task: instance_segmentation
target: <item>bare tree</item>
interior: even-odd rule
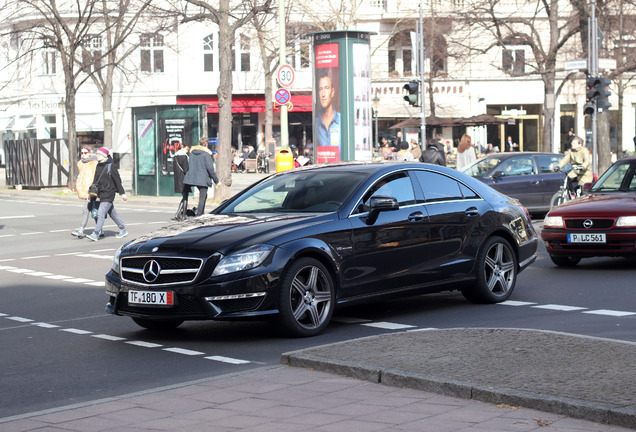
[[[505,4],[500,0],[474,0],[469,2],[462,15],[466,25],[475,27],[492,40],[479,48],[471,47],[484,54],[495,48],[504,48],[508,45],[523,45],[528,47],[533,56],[534,64],[527,64],[528,70],[512,72],[526,75],[539,74],[544,84],[542,151],[552,151],[554,131],[555,100],[558,93],[556,84],[557,58],[568,46],[569,40],[579,33],[579,23],[576,11],[560,10],[561,3],[557,0],[537,0],[525,2],[523,9],[506,12]]]
[[[218,175],[221,183],[220,188],[215,190],[214,199],[225,199],[231,197],[231,149],[232,127],[232,66],[233,62],[232,49],[237,29],[251,22],[254,15],[270,12],[271,6],[271,0],[258,0],[248,1],[231,4],[229,0],[222,0],[212,3],[202,0],[185,0],[185,7],[182,8],[180,4],[175,4],[175,10],[179,11],[182,22],[205,21],[211,21],[218,25],[219,33],[220,80],[217,90],[219,113],[219,121],[217,155],[217,165]]]

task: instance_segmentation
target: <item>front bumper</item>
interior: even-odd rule
[[[606,243],[569,243],[567,236],[568,232],[581,232],[579,231],[556,229],[544,229],[540,235],[545,244],[546,250],[550,255],[561,256],[587,257],[600,256],[625,256],[636,255],[636,230],[612,231],[584,231],[587,233],[593,234],[600,233],[606,235]]]

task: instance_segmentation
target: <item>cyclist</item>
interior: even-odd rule
[[[569,162],[573,169],[569,171],[567,175],[568,179],[568,187],[572,194],[576,196],[576,190],[578,186],[587,183],[591,183],[593,180],[593,175],[591,165],[590,154],[588,150],[583,144],[583,140],[579,137],[573,137],[571,144],[571,149],[565,152],[565,156],[559,163],[555,170],[558,171],[564,167]]]

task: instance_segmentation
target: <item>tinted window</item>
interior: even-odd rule
[[[396,198],[400,206],[415,204],[415,197],[412,184],[410,178],[404,173],[399,173],[384,178],[376,182],[364,196],[358,206],[356,212],[360,213],[369,211],[369,199],[375,196],[388,196]]]
[[[464,198],[467,199],[476,199],[480,197],[476,194],[476,193],[466,186],[461,183],[458,182],[459,185]]]
[[[422,189],[425,198],[425,202],[456,200],[460,200],[464,198],[459,182],[447,176],[428,171],[416,171],[415,176]],[[471,192],[466,191],[470,194]]]

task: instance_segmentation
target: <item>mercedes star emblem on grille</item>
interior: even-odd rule
[[[143,276],[145,280],[149,283],[155,282],[159,276],[161,268],[158,262],[154,260],[150,260],[144,265],[143,272]]]
[[[583,223],[583,227],[587,229],[592,228],[593,225],[593,221],[589,219],[586,219]]]

